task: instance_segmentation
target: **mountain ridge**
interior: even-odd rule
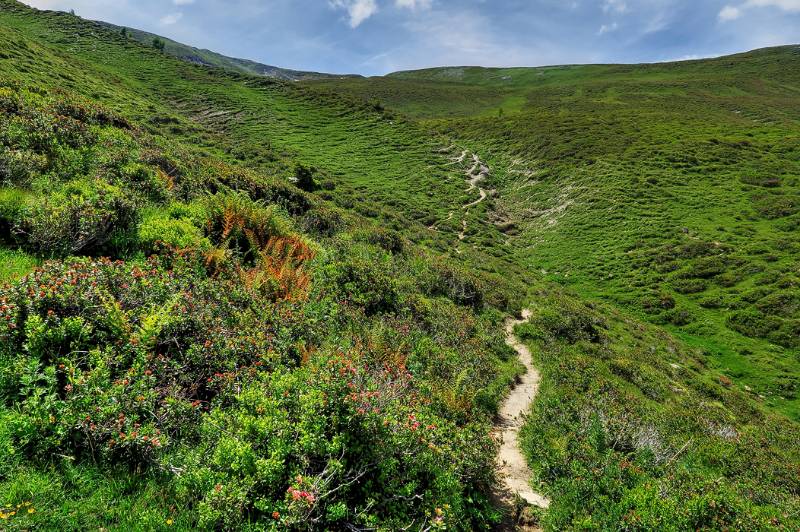
[[[123,28],[130,37],[146,45],[152,44],[154,39],[160,39],[164,44],[164,52],[177,58],[204,66],[221,68],[233,71],[288,81],[303,81],[321,79],[356,78],[361,76],[348,74],[335,74],[297,70],[268,65],[253,60],[231,57],[209,50],[187,45],[166,37],[139,29],[122,26],[102,21],[92,21],[114,31],[122,32]]]

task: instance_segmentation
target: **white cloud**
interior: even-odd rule
[[[395,0],[395,5],[400,8],[406,8],[414,10],[421,9],[429,9],[432,4],[432,0]]]
[[[741,17],[744,13],[744,11],[753,8],[763,8],[772,7],[786,12],[795,13],[800,13],[800,0],[747,0],[739,6],[726,5],[719,13],[719,19],[724,22],[735,20]]]
[[[173,3],[178,6],[189,5],[193,4],[196,0],[173,0]]]
[[[613,32],[617,30],[618,26],[617,22],[608,25],[607,24],[603,24],[600,28],[597,33],[598,36],[601,36],[607,33]]]
[[[623,13],[627,11],[627,4],[625,0],[604,0],[603,7],[603,12],[610,12]]]
[[[363,22],[379,11],[376,0],[329,0],[329,4],[333,7],[339,9],[343,9],[347,11],[349,19],[349,23],[352,28],[356,28]]]
[[[734,6],[727,5],[720,11],[718,16],[720,20],[725,22],[734,20],[740,18],[741,14],[741,9]]]
[[[166,15],[159,19],[159,24],[167,26],[172,25],[180,21],[184,13],[178,12]]]
[[[800,0],[748,0],[745,4],[746,7],[776,7],[782,10],[790,12],[800,12]]]

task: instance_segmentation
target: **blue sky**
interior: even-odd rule
[[[307,70],[375,75],[403,69],[448,65],[523,66],[574,63],[623,62],[651,62],[721,55],[765,46],[800,43],[800,0],[25,0],[39,9],[75,10],[81,16],[144,29],[192,45],[277,66]]]

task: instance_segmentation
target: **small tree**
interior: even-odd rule
[[[316,172],[316,169],[312,167],[307,167],[299,163],[295,168],[295,173],[296,183],[299,188],[308,192],[316,191],[317,185],[313,176]]]
[[[162,52],[164,51],[165,47],[165,42],[161,39],[159,37],[155,37],[152,42],[152,46],[156,49]]]
[[[122,37],[127,38],[128,32],[126,27],[124,27],[121,29],[121,33]]]

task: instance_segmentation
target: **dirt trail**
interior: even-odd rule
[[[531,316],[530,310],[525,310],[521,320],[510,319],[506,321],[506,343],[515,350],[527,370],[501,406],[496,427],[497,434],[503,439],[498,455],[499,468],[499,479],[502,484],[498,496],[502,501],[513,504],[515,494],[531,505],[545,508],[549,507],[549,499],[531,489],[530,482],[532,475],[519,444],[519,432],[524,420],[524,416],[529,410],[539,387],[540,375],[533,364],[530,350],[514,334],[514,326],[524,322]]]
[[[490,170],[486,164],[482,162],[478,155],[473,153],[473,165],[466,173],[468,180],[469,187],[467,191],[468,193],[477,188],[479,190],[480,198],[476,201],[468,204],[463,207],[465,209],[478,204],[484,200],[487,196],[486,190],[477,186],[489,176]]]
[[[451,165],[459,165],[463,167],[471,158],[472,164],[468,170],[464,171],[467,181],[468,186],[467,193],[477,190],[479,195],[477,199],[462,206],[462,210],[467,211],[464,215],[467,215],[470,208],[474,207],[485,201],[495,191],[487,191],[479,185],[490,176],[491,171],[488,165],[482,161],[478,155],[464,148],[460,154],[449,158]],[[468,223],[466,218],[462,218],[462,229],[457,235],[458,241],[466,240]],[[439,224],[446,220],[440,220],[435,222],[427,228],[437,232]],[[442,153],[452,150],[453,146],[438,150]],[[450,212],[447,217],[447,221],[453,218],[454,213]],[[457,254],[462,251],[456,249]]]

